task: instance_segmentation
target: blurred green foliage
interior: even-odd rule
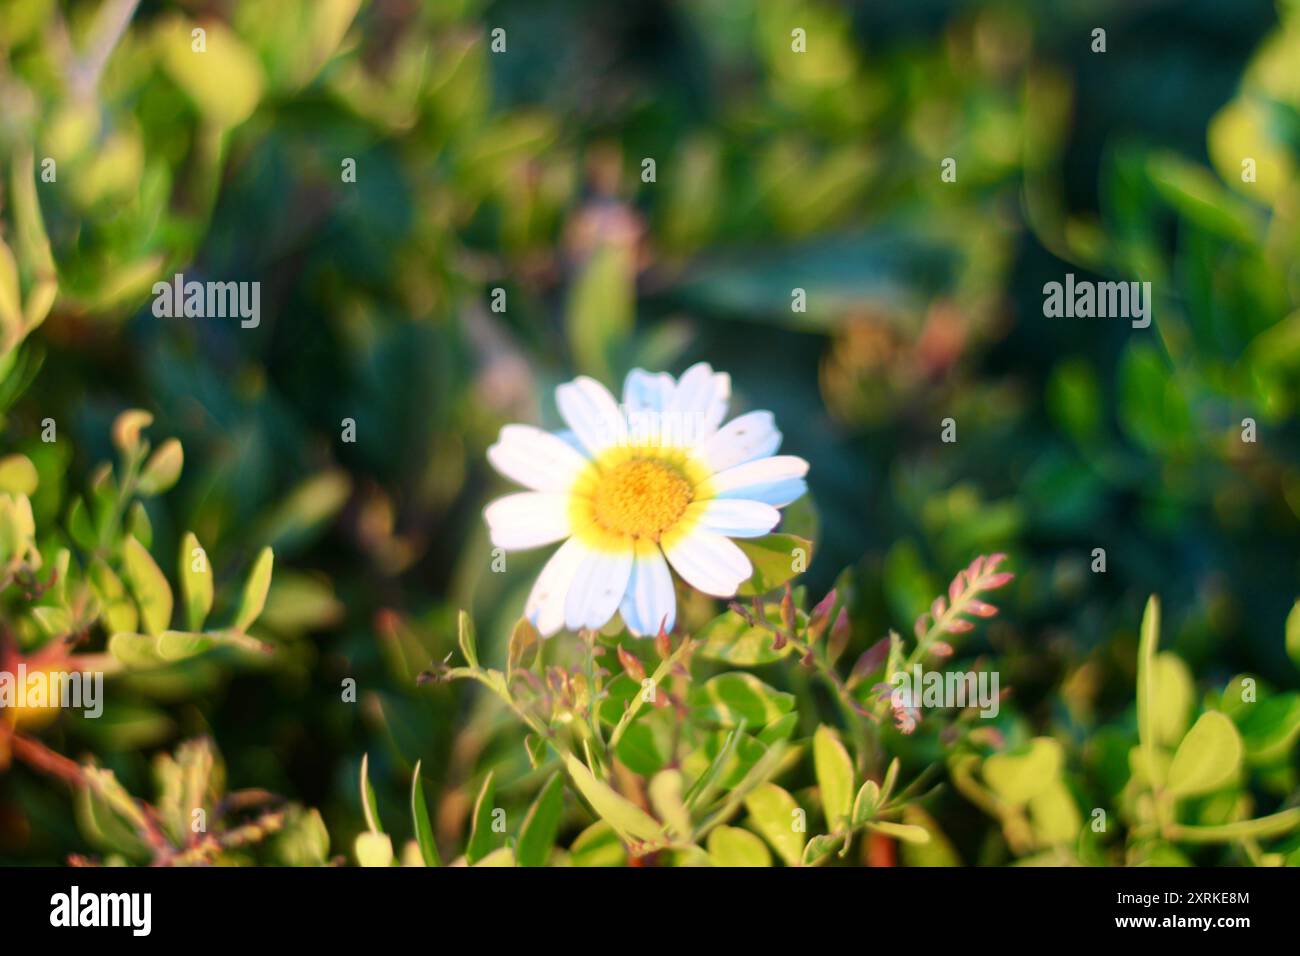
[[[112,668],[104,717],[42,719],[33,740],[112,775],[121,818],[147,794],[175,813],[174,785],[154,787],[156,755],[211,736],[232,784],[294,799],[274,860],[314,863],[353,847],[367,862],[523,862],[619,863],[647,825],[699,844],[676,862],[829,862],[856,846],[866,862],[1279,862],[1300,849],[1298,837],[1242,827],[1295,808],[1300,569],[1300,191],[1300,10],[1294,2],[1042,5],[1028,1],[882,4],[748,0],[632,3],[345,0],[26,0],[0,9],[0,558],[6,562],[5,639],[22,656],[71,652]],[[542,556],[523,555],[495,574],[480,508],[497,491],[482,454],[504,421],[556,423],[551,386],[581,371],[613,384],[632,366],[678,370],[696,358],[732,373],[738,408],[772,408],[791,452],[811,461],[812,506],[793,510],[783,529],[815,541],[815,561],[792,597],[805,636],[816,597],[834,585],[848,624],[821,652],[870,710],[877,642],[921,616],[947,579],[979,553],[1007,552],[1017,577],[999,596],[1004,613],[959,645],[953,666],[996,668],[1014,693],[994,722],[924,718],[915,733],[859,741],[833,687],[774,651],[764,628],[695,596],[679,622],[709,652],[688,693],[689,747],[662,710],[628,721],[613,777],[539,755],[491,688],[417,681],[432,661],[510,675],[512,633]],[[5,750],[0,767],[0,862],[49,863],[89,851],[147,860],[130,826],[106,841],[70,793]],[[1153,283],[1154,324],[1043,318],[1042,287],[1066,274]],[[262,282],[262,324],[154,317],[149,292],[178,272],[199,280]],[[531,666],[582,667],[581,645],[560,638]],[[1163,598],[1162,647],[1137,627],[1151,593]],[[636,687],[609,685],[610,730]],[[473,660],[461,649],[460,608],[478,625]],[[777,821],[813,810],[799,846]],[[137,408],[174,442],[147,448]],[[1122,824],[1091,830],[1094,807]],[[956,421],[957,442],[939,442],[944,418]]]

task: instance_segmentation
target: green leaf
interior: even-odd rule
[[[922,843],[903,842],[900,848],[900,855],[905,866],[913,867],[957,867],[963,864],[952,844],[942,832],[935,821],[924,810],[913,804],[908,804],[903,811],[903,823],[926,830],[930,838],[928,842]]]
[[[254,111],[262,96],[265,79],[260,61],[237,34],[219,21],[208,19],[204,21],[205,51],[197,55],[191,48],[191,22],[176,14],[158,21],[155,37],[160,62],[172,80],[191,100],[197,109],[210,124],[220,128],[231,128],[244,122]]]
[[[83,497],[77,496],[72,501],[67,514],[67,525],[68,531],[74,542],[87,551],[93,551],[97,545],[95,529]]]
[[[368,752],[363,757],[360,768],[360,790],[363,813],[369,830],[374,833],[383,833],[382,825],[378,812],[375,792],[368,778]]]
[[[1153,594],[1148,600],[1142,619],[1139,642],[1137,668],[1137,705],[1139,740],[1145,755],[1145,762],[1149,769],[1157,766],[1154,756],[1157,744],[1156,713],[1156,678],[1155,660],[1160,628],[1160,601]]]
[[[283,554],[299,548],[312,539],[345,504],[351,492],[351,478],[340,468],[311,476],[292,489],[261,521],[255,531],[255,537]]]
[[[769,867],[772,863],[770,852],[760,838],[747,830],[723,825],[717,827],[710,832],[707,843],[708,854],[714,866],[723,867]]]
[[[654,712],[647,717],[641,719],[627,727],[616,748],[618,759],[635,773],[649,777],[661,770],[670,759],[673,742],[673,729],[666,720],[657,718],[660,712]]]
[[[1169,768],[1167,783],[1168,791],[1179,797],[1208,793],[1226,786],[1237,779],[1242,761],[1243,750],[1241,738],[1230,718],[1220,712],[1210,711],[1200,717],[1178,747]]]
[[[417,760],[412,776],[410,801],[414,832],[424,864],[428,867],[440,866],[441,862],[436,845],[420,777],[421,761]]]
[[[759,626],[752,626],[733,611],[729,610],[706,623],[696,634],[697,645],[694,652],[701,657],[743,667],[771,663],[788,655],[793,649],[793,645],[787,642],[780,650],[774,649],[775,637],[769,630]],[[766,619],[778,627],[781,623],[780,608],[776,604],[764,608]]]
[[[147,511],[141,501],[135,501],[130,508],[126,524],[127,533],[138,540],[147,550],[151,547],[153,538],[152,527]]]
[[[1285,628],[1285,646],[1288,654],[1296,667],[1300,669],[1300,600],[1297,599],[1286,619]]]
[[[530,651],[538,645],[541,639],[540,635],[533,623],[526,618],[520,618],[512,630],[508,645],[507,664],[507,674],[511,673],[524,662]]]
[[[1010,752],[992,755],[985,760],[983,766],[983,777],[989,788],[1003,800],[1013,806],[1022,806],[1044,791],[1060,778],[1063,756],[1060,744],[1054,738],[1040,737]]]
[[[458,617],[458,640],[461,651],[469,666],[478,668],[478,660],[474,626],[472,620],[466,611],[460,610]]]
[[[1300,694],[1291,692],[1272,696],[1245,707],[1237,717],[1237,724],[1243,738],[1249,762],[1256,765],[1267,765],[1284,760],[1290,753],[1297,736],[1300,732]]]
[[[813,736],[814,765],[824,813],[828,826],[835,830],[847,823],[851,812],[854,795],[854,772],[852,759],[836,733],[825,725],[821,725]]]
[[[183,451],[179,440],[172,438],[163,442],[152,454],[141,471],[137,485],[138,492],[146,497],[160,494],[172,488],[179,478],[183,467]]]
[[[9,246],[0,237],[0,340],[6,352],[22,337],[23,329],[22,300],[17,262]]]
[[[155,636],[168,628],[171,619],[173,600],[171,589],[166,579],[146,549],[135,538],[127,536],[124,545],[125,567],[128,581],[135,597],[146,632]]]
[[[571,846],[569,852],[572,864],[576,867],[618,867],[626,864],[626,852],[618,834],[605,820],[598,820],[580,833]]]
[[[547,782],[530,808],[521,826],[516,851],[518,865],[524,867],[544,867],[548,860],[558,832],[564,808],[564,790],[562,774],[556,773]]]
[[[237,631],[245,631],[255,622],[262,612],[271,583],[274,556],[271,548],[265,546],[259,554],[245,584],[240,603],[233,627]]]
[[[163,661],[173,662],[183,660],[200,654],[212,648],[216,643],[212,636],[206,634],[167,630],[156,638],[156,652]]]
[[[880,787],[874,780],[867,780],[860,788],[854,800],[851,818],[854,826],[860,825],[873,815],[880,804]]]
[[[187,628],[193,632],[201,629],[212,606],[214,590],[211,566],[207,556],[193,532],[187,532],[181,543],[179,559],[179,577],[186,614]]]
[[[563,757],[566,768],[577,789],[590,805],[596,814],[627,839],[651,842],[661,840],[663,836],[660,824],[634,804],[594,777],[589,769],[574,755],[565,752]]]
[[[736,726],[743,720],[749,726],[764,726],[790,712],[794,708],[795,697],[791,694],[775,690],[751,674],[740,672],[730,672],[713,677],[703,684],[692,688],[689,697],[692,720],[701,723],[717,724],[725,727]]]
[[[818,835],[810,839],[805,846],[801,865],[811,866],[836,851],[844,842],[844,837],[839,835]]]
[[[489,771],[480,789],[473,811],[471,832],[466,851],[466,861],[472,865],[485,857],[495,848],[498,842],[492,828],[495,795],[493,771]]]
[[[800,808],[791,794],[776,784],[765,783],[758,786],[746,796],[744,801],[750,822],[772,846],[783,861],[790,866],[800,865],[804,849],[805,836]]]
[[[323,866],[328,862],[330,843],[329,834],[319,810],[314,809],[306,810],[294,809],[289,812],[285,828],[272,839],[276,858],[281,865],[295,867],[308,867]]]
[[[108,651],[116,659],[128,667],[141,668],[156,667],[165,663],[157,652],[157,642],[155,637],[128,632],[117,632],[110,637],[108,643]]]
[[[1300,827],[1300,808],[1294,807],[1265,817],[1241,821],[1215,826],[1173,826],[1172,838],[1178,842],[1211,843],[1266,839],[1286,834]]]
[[[881,786],[881,790],[880,799],[881,803],[888,802],[893,794],[894,789],[897,783],[901,767],[900,761],[898,757],[894,757],[887,768]]]
[[[573,284],[567,311],[567,329],[569,341],[579,370],[601,378],[609,378],[614,351],[632,332],[634,311],[634,245],[612,242],[600,246],[590,256],[585,267]]]
[[[1222,237],[1252,245],[1261,228],[1257,215],[1249,204],[1227,191],[1208,170],[1171,152],[1152,152],[1147,158],[1147,172],[1156,193],[1191,222]]]
[[[757,740],[765,745],[771,745],[779,741],[785,741],[789,739],[798,725],[799,717],[798,712],[791,712],[764,727],[759,733],[755,735]]]
[[[781,586],[806,569],[811,564],[813,553],[813,543],[807,539],[792,534],[776,533],[753,539],[742,539],[735,542],[749,558],[754,568],[753,576],[739,588],[738,595],[749,597],[765,594]]]

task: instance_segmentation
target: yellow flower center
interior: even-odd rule
[[[607,532],[617,535],[658,541],[663,534],[679,522],[693,498],[693,486],[679,470],[666,462],[644,458],[632,458],[616,465],[601,474],[592,491],[591,500],[591,515],[595,523]]]

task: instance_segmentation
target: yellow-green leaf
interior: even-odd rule
[[[736,726],[743,720],[749,727],[763,727],[793,710],[795,700],[793,695],[772,688],[751,674],[740,672],[730,672],[713,677],[690,691],[689,702],[693,720],[703,723],[715,723],[722,726]]]
[[[386,834],[367,831],[358,836],[355,843],[355,854],[360,867],[386,867],[391,865],[393,861],[393,852],[391,840]]]
[[[1180,741],[1187,730],[1194,701],[1195,691],[1192,675],[1184,662],[1175,653],[1166,651],[1158,653],[1154,661],[1154,690],[1152,722],[1156,744],[1166,747],[1173,747]]]
[[[473,620],[466,611],[460,610],[458,617],[458,642],[462,653],[467,663],[472,667],[478,667],[478,659]]]
[[[262,612],[271,581],[274,558],[272,550],[268,547],[262,549],[246,582],[233,628],[238,631],[246,631],[256,620]]]
[[[137,489],[142,495],[149,496],[160,494],[170,489],[180,477],[183,465],[183,451],[180,442],[174,437],[163,442],[151,455],[143,468],[138,480]]]
[[[1175,753],[1168,772],[1167,787],[1172,794],[1183,797],[1211,792],[1228,785],[1237,779],[1242,760],[1242,743],[1239,733],[1229,717],[1219,712],[1211,711],[1202,715],[1185,737]]]
[[[1063,760],[1060,744],[1054,738],[1040,737],[1032,740],[1027,745],[1007,753],[992,755],[983,762],[983,774],[985,782],[1001,799],[1014,806],[1022,806],[1044,791],[1060,777]]]
[[[802,811],[791,794],[776,784],[763,783],[747,794],[744,801],[750,822],[772,846],[783,861],[790,866],[799,865],[803,854],[806,828]]]
[[[238,36],[217,20],[206,19],[201,27],[180,17],[171,17],[160,26],[157,37],[161,61],[168,74],[189,97],[203,116],[216,126],[226,128],[240,124],[252,114],[261,98],[264,85],[264,74],[259,61]],[[195,30],[205,31],[201,38],[195,35]],[[200,39],[204,48],[198,51]]]
[[[14,454],[0,458],[0,493],[7,493],[17,495],[32,495],[38,487],[39,476],[35,467],[25,455]]]
[[[664,837],[659,823],[634,804],[594,777],[589,769],[574,755],[565,753],[564,763],[575,786],[597,814],[624,837],[642,841],[657,841]]]
[[[165,663],[157,651],[157,640],[153,636],[124,632],[112,634],[108,643],[108,651],[116,659],[129,667],[143,668],[156,667]]]
[[[707,843],[709,857],[714,866],[723,867],[771,867],[771,856],[766,846],[760,838],[747,830],[723,825],[717,827],[710,832]]]
[[[369,780],[368,767],[368,753],[364,753],[360,767],[360,794],[363,812],[369,832],[378,833],[383,833],[382,825],[377,808],[377,802],[374,789]]]
[[[207,555],[193,532],[187,532],[181,543],[179,559],[179,577],[186,614],[186,623],[189,630],[196,631],[201,628],[211,608],[213,600],[213,575]]]
[[[866,824],[867,828],[874,831],[906,843],[921,845],[929,843],[931,838],[929,831],[922,826],[881,821],[874,821]]]
[[[170,622],[173,604],[173,598],[170,585],[147,550],[134,537],[126,537],[124,547],[125,568],[129,585],[136,600],[146,632],[156,636],[166,630]]]
[[[728,610],[705,624],[696,634],[697,645],[695,653],[702,657],[744,667],[759,665],[779,660],[793,651],[794,645],[788,642],[779,649],[775,647],[775,636],[771,631],[760,626],[753,626],[733,611]],[[773,604],[763,608],[768,621],[778,627],[781,623],[781,613],[779,605]]]
[[[910,867],[955,867],[963,864],[952,844],[942,832],[936,822],[923,810],[914,804],[908,804],[903,811],[903,823],[923,829],[929,834],[930,840],[925,843],[902,842],[899,849],[903,864]]]
[[[648,795],[652,806],[659,817],[675,835],[684,840],[689,839],[692,831],[692,824],[690,814],[683,800],[683,781],[681,771],[674,769],[661,771],[652,778],[648,787]]]
[[[813,749],[815,771],[827,824],[833,830],[846,823],[851,812],[854,795],[854,773],[852,760],[837,734],[829,727],[822,724],[814,734]]]
[[[1083,824],[1077,805],[1065,784],[1059,780],[1054,780],[1048,787],[1031,798],[1028,806],[1035,836],[1040,844],[1049,845],[1070,843],[1077,839]]]
[[[1154,757],[1157,735],[1155,710],[1156,680],[1155,659],[1160,627],[1160,602],[1154,594],[1148,600],[1141,623],[1137,667],[1137,705],[1139,741],[1146,755],[1147,767],[1154,767],[1156,763]]]
[[[813,554],[813,543],[807,539],[793,534],[777,533],[753,539],[739,540],[735,542],[750,560],[754,570],[752,577],[739,587],[738,594],[747,597],[765,594],[783,585],[798,574],[803,573],[811,563]]]

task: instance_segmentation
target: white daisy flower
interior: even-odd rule
[[[715,597],[731,597],[754,572],[747,555],[730,539],[760,537],[777,526],[780,509],[805,494],[808,463],[799,457],[775,454],[782,438],[769,411],[753,411],[722,425],[730,393],[730,377],[700,362],[675,381],[669,374],[634,370],[627,376],[621,407],[605,387],[587,376],[557,387],[557,406],[571,432],[552,434],[527,425],[506,425],[487,456],[498,472],[531,490],[500,497],[484,510],[493,545],[512,552],[563,542],[538,575],[524,613],[545,637],[562,629],[601,628],[618,612],[632,635],[650,636],[674,626],[676,607],[671,568],[690,586]]]

